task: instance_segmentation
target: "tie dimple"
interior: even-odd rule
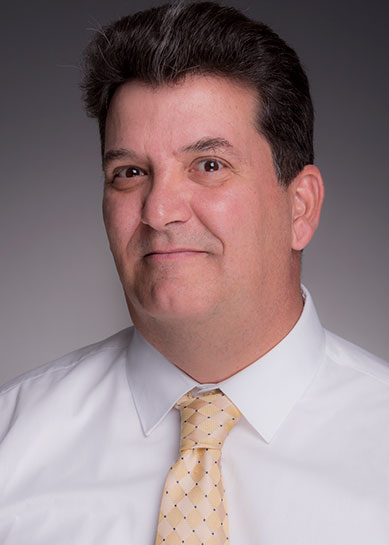
[[[227,545],[229,541],[228,514],[220,463],[222,445],[229,432],[235,424],[240,415],[239,411],[219,389],[201,396],[193,396],[189,393],[182,397],[175,406],[181,410],[181,442],[179,458],[168,473],[162,498],[156,540],[156,545]]]

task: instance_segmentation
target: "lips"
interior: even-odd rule
[[[176,248],[174,249],[156,250],[145,254],[145,258],[146,257],[153,255],[175,254],[184,253],[205,253],[204,251],[191,248]]]
[[[170,248],[163,250],[156,250],[152,252],[147,253],[144,257],[151,260],[155,261],[176,260],[191,258],[208,253],[201,250],[190,248],[176,248],[172,249]]]

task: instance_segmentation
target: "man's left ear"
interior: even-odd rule
[[[313,165],[306,165],[291,183],[288,189],[291,191],[292,205],[292,248],[298,251],[306,247],[310,241],[319,223],[321,209],[324,198],[324,186],[321,174],[317,167]]]

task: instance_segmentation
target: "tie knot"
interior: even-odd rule
[[[177,402],[176,407],[180,409],[181,415],[181,445],[180,450],[199,448],[206,448],[221,449],[224,441],[228,434],[235,424],[239,417],[240,413],[236,406],[232,403],[226,395],[219,390],[214,391],[201,396],[193,396],[189,393],[185,395]]]

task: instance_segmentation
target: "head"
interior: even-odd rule
[[[85,52],[85,76],[82,84],[87,112],[98,119],[103,153],[105,148],[105,132],[107,112],[112,98],[117,88],[125,82],[137,80],[153,86],[176,83],[191,74],[220,76],[242,83],[255,91],[258,104],[255,121],[258,132],[264,135],[270,146],[279,182],[286,186],[306,164],[313,164],[313,110],[308,80],[296,54],[281,38],[265,25],[250,19],[232,7],[224,7],[212,2],[168,4],[124,17],[99,31]]]
[[[142,320],[166,321],[187,318],[216,322],[216,317],[235,317],[245,309],[276,308],[275,299],[282,308],[292,287],[299,291],[299,252],[309,240],[317,224],[322,197],[318,175],[313,165],[312,138],[313,114],[307,79],[295,53],[265,25],[250,20],[234,9],[206,2],[162,6],[124,18],[102,30],[86,51],[86,73],[83,85],[88,112],[99,120],[105,175],[104,216],[111,247],[134,322],[138,327]]]

